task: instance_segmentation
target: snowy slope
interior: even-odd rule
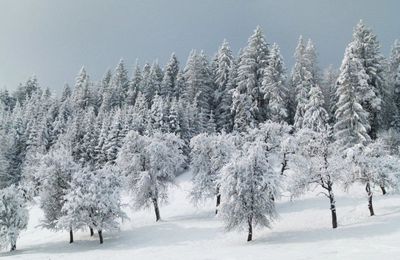
[[[2,252],[0,256],[9,259],[115,259],[169,259],[173,260],[186,259],[227,259],[356,259],[398,259],[400,254],[400,195],[375,196],[375,208],[377,216],[369,217],[365,198],[361,186],[350,191],[351,195],[338,191],[337,199],[339,228],[333,231],[330,227],[330,218],[329,203],[325,197],[316,195],[319,191],[315,191],[304,198],[291,202],[284,198],[278,204],[279,219],[271,229],[256,230],[253,243],[246,243],[246,232],[225,233],[221,220],[214,216],[214,202],[210,201],[200,208],[194,208],[186,198],[191,186],[190,175],[186,173],[178,178],[178,186],[171,189],[170,204],[161,208],[163,222],[155,223],[153,210],[137,212],[126,209],[131,220],[124,222],[121,233],[105,233],[105,242],[100,246],[96,237],[90,238],[88,232],[77,232],[74,244],[68,244],[68,234],[64,232],[55,233],[37,228],[42,212],[36,207],[31,208],[31,217],[28,230],[23,232],[17,244],[18,251],[14,253]]]

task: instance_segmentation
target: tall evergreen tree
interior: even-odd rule
[[[363,93],[358,93],[364,96],[360,103],[369,114],[369,121],[370,127],[368,131],[371,138],[375,139],[380,128],[380,124],[382,121],[381,115],[382,107],[382,97],[384,90],[384,69],[383,58],[380,53],[380,46],[376,36],[373,34],[372,30],[365,25],[361,20],[356,26],[353,33],[352,45],[354,49],[354,56],[359,59],[364,70],[367,75],[367,80],[368,86],[366,86],[366,92],[372,95],[363,95]]]
[[[164,75],[161,84],[161,90],[160,95],[164,97],[169,97],[169,99],[172,99],[173,97],[177,97],[177,78],[179,71],[179,63],[175,54],[176,53],[172,53],[170,58],[164,69]]]
[[[271,121],[276,122],[282,122],[286,120],[288,115],[287,110],[287,90],[285,84],[286,83],[285,68],[282,57],[281,57],[279,48],[277,44],[273,44],[273,45],[270,51],[269,59],[269,63],[264,72],[264,76],[261,87],[263,92],[265,96],[264,97],[267,103],[267,116]]]
[[[213,103],[213,106],[215,110],[215,116],[217,124],[217,131],[228,130],[229,126],[231,123],[231,95],[230,90],[228,85],[229,81],[229,77],[234,64],[234,59],[228,42],[224,40],[216,56],[216,62],[214,70],[214,79],[215,91]]]
[[[360,90],[368,89],[368,76],[365,71],[360,60],[353,52],[353,44],[350,44],[347,48],[345,54],[340,70],[340,74],[337,83],[338,87],[336,93],[338,99],[337,108],[335,114],[336,122],[334,128],[336,139],[343,148],[350,147],[359,144],[366,144],[370,139],[368,132],[370,128],[368,117],[368,112],[362,107],[361,102],[363,97],[359,96]]]
[[[303,123],[305,110],[305,106],[308,104],[309,98],[308,93],[309,95],[310,90],[317,82],[316,78],[317,76],[316,59],[316,55],[314,46],[310,40],[308,42],[306,46],[301,35],[296,49],[295,54],[295,64],[292,71],[291,80],[292,87],[295,93],[295,99],[294,103],[296,107],[294,117],[294,124],[295,128],[299,129],[303,127]]]
[[[303,127],[319,132],[326,130],[327,125],[329,120],[328,114],[324,107],[324,98],[321,90],[319,86],[315,84],[310,90],[309,97],[309,101],[305,108],[304,118],[303,123]]]
[[[260,27],[257,27],[253,35],[249,38],[247,47],[242,52],[238,66],[237,82],[237,86],[233,94],[233,110],[235,114],[235,118],[234,129],[241,131],[248,127],[256,127],[260,123],[266,120],[266,103],[264,98],[264,94],[261,89],[262,82],[264,71],[268,64],[269,49],[264,36]]]

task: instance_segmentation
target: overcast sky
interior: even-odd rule
[[[15,89],[19,82],[24,82],[31,74],[36,74],[42,86],[59,91],[66,82],[73,84],[74,78],[83,64],[93,79],[98,80],[108,68],[114,68],[120,58],[124,58],[130,70],[138,57],[140,64],[158,58],[163,65],[173,51],[177,54],[181,64],[185,63],[190,49],[203,49],[211,56],[225,37],[230,43],[235,53],[246,44],[247,39],[257,25],[261,25],[269,43],[277,42],[280,46],[288,68],[293,64],[293,53],[299,34],[313,39],[319,54],[320,68],[332,64],[339,67],[346,44],[351,40],[352,29],[361,18],[368,26],[372,27],[381,43],[383,54],[387,55],[395,38],[400,38],[400,0],[243,0],[69,0],[0,0],[0,88]]]

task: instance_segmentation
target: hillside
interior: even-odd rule
[[[236,232],[226,233],[221,220],[214,216],[213,200],[198,208],[193,207],[187,199],[187,194],[191,187],[190,174],[186,173],[178,178],[178,185],[171,190],[170,203],[161,208],[162,219],[161,223],[155,223],[153,210],[135,212],[126,208],[130,219],[123,224],[121,232],[109,233],[105,231],[105,242],[100,246],[96,237],[90,238],[89,232],[77,232],[74,244],[68,244],[68,234],[64,232],[53,232],[36,227],[43,212],[35,206],[30,209],[30,220],[28,228],[21,236],[17,243],[18,250],[14,253],[2,252],[0,256],[9,259],[82,259],[86,260],[97,259],[169,259],[173,260],[186,259],[225,259],[229,260],[240,259],[322,259],[396,259],[400,253],[398,242],[400,238],[400,195],[383,196],[376,192],[375,203],[376,216],[369,218],[363,187],[356,187],[348,193],[337,190],[337,204],[338,208],[339,228],[335,230],[330,229],[330,213],[327,199],[315,191],[302,198],[292,202],[285,198],[280,199],[277,207],[280,217],[271,230],[265,229],[255,231],[254,242],[246,243],[246,232]]]

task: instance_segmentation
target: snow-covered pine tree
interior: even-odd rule
[[[127,95],[127,103],[129,106],[133,106],[136,102],[137,96],[140,90],[141,83],[142,79],[142,74],[141,69],[138,63],[138,61],[136,61],[136,63],[134,67],[132,79],[131,79],[128,92]]]
[[[99,99],[98,101],[99,105],[102,103],[105,92],[110,92],[111,83],[113,78],[112,70],[108,69],[101,80],[98,85],[99,91],[98,89],[99,95]]]
[[[161,84],[161,90],[160,95],[165,98],[171,99],[178,96],[177,89],[177,77],[179,70],[179,63],[175,54],[176,53],[172,53],[170,58],[164,69],[164,75]]]
[[[393,102],[393,111],[391,111],[392,115],[394,113],[393,121],[391,122],[392,126],[398,129],[400,129],[400,65],[398,65],[396,70],[392,71],[390,75],[389,81],[389,85],[391,97],[391,101]],[[400,51],[400,46],[399,48],[399,53]],[[388,116],[387,113],[386,116]],[[399,59],[400,61],[400,56]]]
[[[265,99],[267,104],[267,118],[274,122],[284,122],[287,118],[288,115],[287,110],[287,90],[285,85],[286,81],[285,68],[282,57],[280,54],[279,46],[277,44],[273,44],[270,51],[269,58],[269,62],[267,66],[264,71],[264,75],[261,88],[264,94]]]
[[[221,193],[223,199],[221,205],[221,213],[227,230],[238,229],[248,229],[248,234],[247,241],[253,240],[253,228],[257,226],[270,227],[272,222],[277,216],[274,199],[279,195],[278,192],[280,185],[280,175],[274,170],[267,157],[267,148],[265,143],[257,141],[255,142],[246,142],[243,144],[242,151],[237,154],[222,169]]]
[[[312,40],[308,39],[304,54],[305,55],[305,59],[308,69],[311,73],[312,77],[312,82],[315,84],[320,84],[320,71],[318,65],[316,48]]]
[[[139,92],[134,106],[133,109],[134,113],[132,113],[131,117],[132,117],[131,121],[133,126],[134,126],[134,130],[135,130],[142,134],[145,132],[147,125],[148,127],[149,115],[149,109],[146,102],[145,97],[141,92]]]
[[[107,162],[107,155],[105,145],[108,139],[109,135],[111,122],[111,117],[110,119],[111,114],[109,114],[102,116],[98,116],[96,119],[96,125],[99,126],[99,133],[97,139],[97,143],[95,144],[94,151],[94,158],[93,158],[95,163],[94,168],[98,169],[99,168],[103,167]]]
[[[215,91],[213,104],[215,111],[215,116],[217,124],[217,130],[220,131],[224,129],[226,132],[229,128],[228,127],[231,123],[231,95],[229,85],[228,87],[230,73],[234,64],[234,59],[228,42],[224,40],[216,55],[216,67],[214,73],[214,79]]]
[[[164,102],[165,101],[162,96],[158,95],[158,93],[156,93],[153,99],[153,100],[150,111],[148,129],[147,127],[147,132],[160,131],[165,132],[167,129],[166,121],[168,117],[166,109],[166,106]]]
[[[159,66],[157,62],[154,62],[151,66],[148,64],[145,65],[143,69],[143,78],[141,83],[142,93],[144,94],[148,107],[150,107],[153,101],[153,99],[156,94],[156,93],[160,93],[160,89],[161,79],[159,79]]]
[[[369,114],[369,123],[370,127],[368,133],[373,140],[377,137],[377,133],[380,129],[380,125],[382,122],[381,114],[382,106],[382,96],[384,92],[384,61],[383,57],[380,53],[380,45],[375,34],[364,24],[361,19],[354,29],[353,36],[352,45],[354,49],[353,52],[355,58],[359,59],[362,66],[367,76],[367,85],[365,89],[361,90],[362,92],[358,94],[362,97],[361,104],[363,107]]]
[[[10,166],[9,158],[7,153],[10,151],[11,145],[10,135],[6,134],[6,132],[4,129],[0,129],[0,188],[3,188],[8,186],[9,184],[7,180],[9,175],[8,171]]]
[[[308,104],[306,104],[303,122],[303,127],[311,129],[318,132],[325,130],[329,120],[329,116],[327,112],[324,107],[324,98],[321,90],[318,85],[314,85],[310,90]]]
[[[262,92],[261,88],[264,71],[268,64],[269,49],[264,36],[260,27],[257,27],[253,35],[248,39],[248,44],[242,53],[238,64],[237,81],[237,86],[232,97],[232,109],[235,115],[234,122],[234,130],[243,131],[248,127],[255,127],[260,123],[266,121],[266,105],[263,92]]]
[[[198,52],[195,50],[193,50],[190,55],[184,70],[185,87],[184,94],[184,99],[187,103],[191,104],[196,102],[198,111],[203,110],[203,112],[207,114],[212,107],[211,107],[213,95],[212,80],[209,62],[207,57],[203,51]]]
[[[396,39],[392,45],[390,55],[388,59],[388,63],[389,82],[391,77],[392,79],[397,72],[400,65],[400,40],[398,39]]]
[[[79,162],[84,166],[93,167],[95,163],[95,148],[97,144],[100,129],[94,127],[96,123],[96,116],[93,108],[91,107],[85,111],[84,119],[81,123],[82,129],[82,138],[79,144],[78,143],[79,149]]]
[[[119,63],[115,69],[113,76],[110,83],[111,95],[111,99],[110,103],[112,108],[121,108],[126,102],[127,97],[129,88],[129,81],[128,72],[126,68],[125,67],[123,59],[120,59]]]
[[[25,100],[30,99],[35,92],[41,91],[36,75],[32,75],[24,84],[20,84],[13,96],[15,97],[16,101],[17,102],[19,102],[22,106],[25,102]]]
[[[295,97],[295,103],[294,125],[297,130],[303,127],[303,123],[305,110],[305,106],[308,104],[309,98],[309,94],[311,87],[316,84],[316,64],[315,66],[316,58],[315,50],[310,40],[306,46],[301,35],[298,44],[296,48],[295,55],[295,64],[292,70],[291,77],[291,82]]]
[[[0,247],[6,247],[10,244],[10,251],[16,250],[16,242],[22,229],[26,229],[28,223],[29,213],[26,207],[22,192],[14,184],[6,188],[0,189]]]
[[[321,89],[323,93],[324,97],[324,107],[327,112],[328,112],[329,116],[329,122],[332,123],[335,121],[334,116],[336,108],[335,107],[337,102],[336,93],[336,84],[338,77],[338,70],[334,69],[332,65],[329,65],[324,71],[321,85]]]
[[[90,86],[89,77],[84,67],[82,67],[76,78],[75,85],[72,96],[72,102],[75,109],[75,110],[84,109],[91,105],[92,101],[91,99]]]
[[[183,141],[173,134],[169,134],[155,133],[151,136],[142,136],[134,131],[130,131],[127,136],[117,159],[117,163],[122,172],[127,178],[127,186],[133,197],[133,203],[136,208],[146,208],[153,204],[157,221],[161,219],[159,207],[159,203],[168,200],[168,187],[174,183],[175,176],[182,170],[182,166],[186,157],[182,153]]]
[[[211,134],[216,132],[216,127],[217,129],[216,122],[214,114],[214,111],[212,110],[210,110],[210,112],[208,116],[208,119],[206,129],[207,129],[206,132]]]
[[[168,129],[167,127],[168,132],[173,133],[182,138],[182,129],[181,125],[182,121],[182,114],[180,113],[179,102],[176,98],[173,98],[171,102],[170,103],[170,108],[168,117],[167,121]]]
[[[368,112],[366,112],[360,103],[363,97],[359,96],[362,90],[368,88],[368,76],[365,72],[360,60],[353,54],[353,44],[350,44],[347,48],[345,54],[340,70],[340,74],[337,83],[338,87],[336,93],[338,101],[336,105],[336,110],[335,114],[336,122],[334,126],[334,133],[336,141],[341,145],[343,149],[359,144],[365,144],[370,140],[370,136],[368,134],[370,127],[368,119]]]
[[[123,124],[121,112],[121,109],[117,109],[113,114],[112,119],[109,130],[108,135],[103,145],[102,150],[104,154],[105,154],[107,159],[107,163],[111,164],[115,164],[115,161],[117,157],[119,151],[122,146],[123,141],[125,137],[124,135],[123,137]]]

